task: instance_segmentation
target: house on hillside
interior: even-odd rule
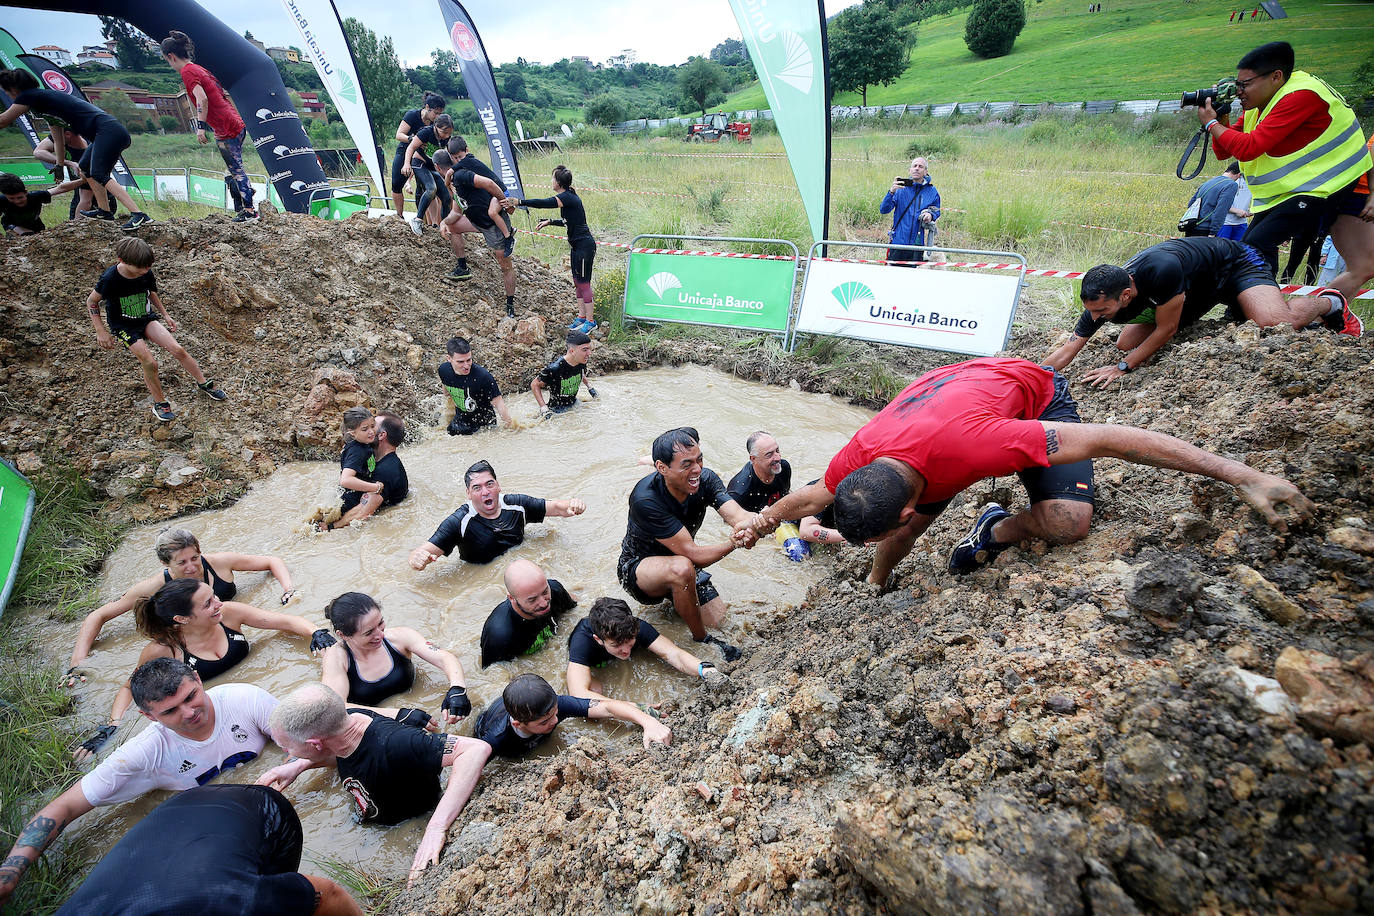
[[[302,91],[298,93],[301,100],[302,115],[316,120],[327,120],[325,105],[316,92],[308,91]]]
[[[33,48],[33,53],[46,58],[59,65],[64,67],[73,65],[73,57],[67,49],[53,45],[44,45]]]
[[[170,116],[176,119],[180,131],[189,132],[194,118],[194,109],[188,93],[183,89],[174,94],[152,92],[122,81],[111,79],[103,80],[83,88],[84,93],[93,104],[99,105],[102,97],[112,91],[121,91],[127,94],[136,107],[147,112],[149,117],[157,124],[163,116]]]
[[[266,53],[267,49],[264,43],[254,38],[246,38],[258,51]]]
[[[266,52],[271,59],[287,62],[299,62],[300,58],[298,53],[295,49],[282,47],[267,47]]]
[[[606,62],[607,66],[617,69],[630,69],[637,61],[637,52],[633,49],[624,49],[620,54],[609,57]]]
[[[101,46],[88,46],[75,56],[75,63],[79,66],[95,64],[115,69],[119,69],[119,60],[113,53]]]

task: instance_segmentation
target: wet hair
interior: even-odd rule
[[[750,457],[754,455],[755,446],[762,437],[771,437],[771,434],[763,430],[759,430],[751,434],[746,441],[746,449]]]
[[[437,130],[440,129],[452,130],[454,125],[451,115],[446,114],[441,114],[435,118],[432,126]]]
[[[639,622],[632,612],[626,601],[617,598],[601,597],[593,603],[588,618],[591,629],[603,642],[618,643],[634,640],[638,636]]]
[[[32,73],[22,68],[7,70],[0,70],[0,88],[12,96],[24,91],[40,88],[38,82]]]
[[[200,543],[194,534],[187,529],[169,527],[161,530],[154,542],[154,550],[159,560],[165,564],[169,564],[176,553],[188,547],[194,547],[199,553],[201,550]]]
[[[133,267],[140,268],[150,268],[154,262],[154,253],[152,247],[145,241],[136,237],[126,237],[118,242],[115,247],[115,255],[121,261]]]
[[[11,194],[26,193],[27,189],[21,177],[11,173],[0,173],[0,194]]]
[[[453,168],[454,164],[452,157],[446,149],[440,149],[435,152],[432,158],[435,165],[440,169],[449,169]]]
[[[194,60],[195,47],[191,38],[185,32],[173,30],[169,32],[168,37],[159,42],[161,53],[165,56],[174,55],[187,60]]]
[[[359,592],[347,592],[336,597],[326,606],[324,614],[336,631],[345,636],[351,636],[357,633],[361,619],[374,610],[380,611],[380,604],[369,595]]]
[[[460,135],[454,134],[447,142],[447,149],[456,159],[460,159],[467,153],[469,148],[466,140]]]
[[[901,512],[911,497],[911,487],[897,469],[887,464],[875,461],[852,472],[841,481],[835,492],[834,511],[837,531],[851,544],[861,545],[898,527]]]
[[[1122,267],[1106,264],[1100,264],[1089,269],[1083,276],[1080,293],[1080,299],[1085,302],[1092,302],[1104,297],[1114,299],[1120,296],[1123,291],[1131,285],[1131,275]]]
[[[464,475],[465,488],[470,486],[474,476],[483,473],[490,473],[495,480],[496,476],[493,466],[486,460],[480,460],[468,468]]]
[[[193,596],[204,583],[197,579],[177,578],[165,583],[149,598],[141,598],[135,603],[134,612],[138,630],[149,639],[175,650],[184,650],[185,646],[180,634],[181,625],[175,618],[179,616],[190,617],[193,613]]]
[[[343,699],[325,684],[315,683],[297,689],[277,705],[271,714],[269,722],[272,731],[283,733],[293,740],[301,742],[334,735],[343,730],[347,723],[348,713]]]
[[[134,703],[143,711],[149,712],[152,705],[173,696],[187,679],[197,680],[197,672],[183,660],[160,656],[141,665],[130,676],[129,684]]]
[[[1233,160],[1228,165],[1224,171],[1228,174],[1233,174],[1238,175],[1241,173],[1241,169],[1237,161]]]
[[[680,450],[685,450],[699,445],[699,437],[695,429],[687,427],[681,427],[664,432],[654,440],[651,451],[651,456],[654,461],[666,464],[671,464],[674,454]]]
[[[364,422],[374,417],[373,413],[365,407],[353,407],[345,410],[342,417],[342,429],[345,442],[352,441],[353,437],[352,433]]]
[[[536,674],[522,674],[513,679],[503,690],[502,701],[507,712],[514,721],[526,723],[537,721],[557,708],[557,694],[546,680]]]
[[[381,430],[386,436],[388,443],[394,447],[403,444],[406,434],[405,425],[398,416],[390,414],[380,414],[377,419],[377,423]]]
[[[591,342],[590,336],[583,332],[578,330],[569,330],[565,338],[568,346],[579,346],[587,344]]]
[[[552,170],[552,178],[565,190],[573,190],[573,175],[570,169],[565,165],[560,164]]]
[[[424,107],[437,111],[443,111],[446,107],[446,102],[445,98],[437,93],[427,91],[424,95]]]
[[[470,353],[472,349],[470,342],[463,337],[455,336],[448,341],[445,348],[448,355],[460,355]]]
[[[1292,74],[1295,64],[1295,51],[1290,43],[1283,41],[1276,41],[1262,45],[1245,54],[1236,65],[1237,69],[1249,70],[1258,75],[1264,75],[1276,70],[1282,71],[1287,79]]]

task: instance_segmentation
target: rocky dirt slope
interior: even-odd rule
[[[1104,460],[1098,464],[1099,504],[1092,536],[1072,546],[1007,551],[992,568],[958,580],[943,572],[944,555],[985,499],[1024,500],[1014,478],[981,483],[950,509],[899,568],[896,589],[880,597],[863,585],[867,552],[848,548],[831,557],[835,571],[797,608],[781,608],[737,640],[748,652],[723,691],[694,693],[664,705],[676,742],[647,752],[626,732],[599,745],[586,740],[554,759],[492,767],[455,827],[443,863],[392,907],[404,914],[481,912],[1341,913],[1374,911],[1369,861],[1374,852],[1374,566],[1373,343],[1207,323],[1181,336],[1161,362],[1103,393],[1075,386],[1086,419],[1149,425],[1293,479],[1320,507],[1315,522],[1278,535],[1218,483]],[[154,425],[132,360],[96,349],[80,300],[108,258],[108,226],[71,226],[5,247],[7,282],[0,296],[0,452],[30,467],[62,457],[80,465],[110,497],[112,512],[153,518],[226,497],[280,460],[332,451],[338,410],[359,401],[421,415],[436,409],[432,368],[448,335],[465,330],[506,386],[521,385],[554,350],[572,293],[565,276],[521,259],[521,312],[550,318],[519,327],[498,321],[499,279],[489,258],[473,257],[476,279],[465,287],[436,279],[448,262],[433,236],[417,241],[400,223],[330,225],[284,215],[247,228],[175,221],[144,230],[159,252],[159,282],[189,346],[235,396],[228,406],[199,401],[181,376],[169,387],[185,418],[169,426]],[[601,365],[630,367],[693,357],[767,380],[837,390],[863,384],[858,376],[794,361],[767,361],[727,342],[681,339],[601,352]],[[890,370],[906,377],[941,358],[902,352]],[[1046,350],[1042,337],[1028,334],[1016,351],[1033,358]],[[1090,350],[1083,366],[1107,361]]]

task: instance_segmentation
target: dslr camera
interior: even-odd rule
[[[896,176],[896,183],[903,187],[914,187],[915,183],[913,179],[907,176]]]
[[[1213,87],[1182,93],[1180,102],[1182,107],[1199,107],[1206,101],[1210,101],[1218,116],[1230,114],[1232,108],[1232,103],[1238,98],[1238,90],[1235,78],[1226,77],[1220,80]]]

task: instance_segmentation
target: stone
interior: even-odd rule
[[[1201,582],[1190,563],[1180,558],[1171,556],[1152,562],[1137,570],[1134,579],[1126,593],[1126,601],[1131,608],[1162,629],[1178,629],[1184,624],[1192,603],[1200,591]]]
[[[1252,702],[1265,713],[1273,715],[1292,715],[1297,709],[1278,681],[1238,667],[1231,668],[1228,672],[1241,695]]]
[[[1046,708],[1055,713],[1063,715],[1068,715],[1074,713],[1077,708],[1077,703],[1073,698],[1061,695],[1055,695],[1048,698],[1044,704]]]
[[[1299,720],[1315,731],[1343,741],[1374,743],[1374,653],[1363,653],[1346,662],[1315,651],[1288,646],[1280,653],[1275,665],[1275,678],[1289,696],[1297,703]]]
[[[1252,568],[1243,564],[1238,564],[1231,569],[1231,576],[1266,617],[1279,623],[1290,624],[1305,617],[1305,613],[1300,606],[1283,594],[1261,574]]]
[[[1361,528],[1350,526],[1344,526],[1330,530],[1327,535],[1328,541],[1342,548],[1366,555],[1374,555],[1374,532]]]
[[[514,337],[517,343],[529,346],[542,345],[545,341],[546,329],[544,319],[536,314],[518,320],[514,332]]]

